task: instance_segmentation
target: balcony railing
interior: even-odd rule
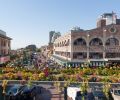
[[[120,46],[105,46],[105,52],[120,52]]]
[[[64,84],[68,82],[69,84],[69,81],[37,81],[31,80],[31,83],[38,85],[41,84],[50,84],[58,82],[64,85]],[[11,84],[24,84],[22,83],[26,84],[29,82],[26,80],[8,80],[8,85]],[[93,84],[99,84],[103,85],[105,82],[84,82],[85,83],[89,83],[90,85]],[[70,82],[70,84],[79,84],[84,83],[82,82]],[[112,85],[119,85],[120,87],[120,82],[118,83],[113,83],[107,82],[108,83]],[[2,84],[3,80],[0,80],[0,86]]]
[[[90,52],[103,52],[104,50],[103,46],[90,46],[89,49]]]
[[[73,46],[73,51],[75,52],[79,52],[79,51],[83,52],[87,52],[87,46],[81,46],[77,45],[79,46]]]

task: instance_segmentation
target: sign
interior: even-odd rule
[[[6,56],[4,57],[0,57],[0,64],[6,63],[6,62],[10,61],[10,56]]]

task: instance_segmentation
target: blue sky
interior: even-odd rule
[[[78,26],[84,29],[91,29],[96,27],[96,21],[99,15],[103,14],[105,12],[110,12],[114,11],[115,12],[120,16],[120,8],[119,3],[120,5],[120,0],[0,0],[0,29],[6,31],[7,35],[13,38],[12,43],[11,45],[12,49],[20,48],[30,44],[36,44],[38,48],[39,47],[48,43],[49,39],[49,31],[55,30],[56,31],[60,31],[63,35],[64,33],[69,31],[72,27],[77,26]]]

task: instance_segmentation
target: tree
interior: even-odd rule
[[[40,47],[38,50],[37,48],[37,52],[41,52],[41,51]]]
[[[29,45],[25,48],[31,51],[36,51],[37,48],[36,45],[32,44],[34,45]]]

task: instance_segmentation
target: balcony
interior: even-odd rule
[[[106,46],[105,48],[105,52],[120,52],[120,46]]]
[[[101,45],[97,46],[90,46],[89,49],[90,52],[103,52],[104,50],[103,46],[99,46]]]
[[[87,46],[76,45],[78,46],[73,46],[73,51],[76,52],[87,52]]]

